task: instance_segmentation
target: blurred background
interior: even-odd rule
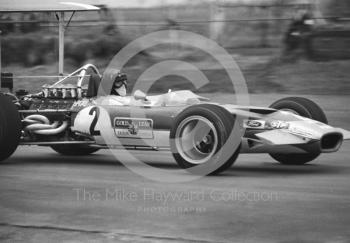
[[[350,94],[350,73],[349,69],[350,49],[350,0],[228,0],[224,1],[196,0],[79,0],[78,2],[100,6],[100,11],[76,13],[70,20],[70,14],[66,14],[66,21],[69,25],[65,32],[65,72],[68,73],[87,63],[93,63],[103,72],[113,56],[122,48],[137,37],[159,30],[174,29],[194,32],[216,41],[234,57],[244,74],[251,93],[331,94]],[[0,13],[0,29],[2,33],[2,72],[13,72],[15,76],[22,76],[15,79],[15,89],[25,88],[31,91],[40,89],[41,85],[55,81],[47,78],[27,78],[23,76],[57,75],[58,45],[58,35],[57,20],[54,13]],[[211,82],[196,91],[190,82],[180,77],[164,77],[152,86],[151,92],[166,92],[169,88],[178,89],[191,89],[197,92],[232,92],[227,88],[230,81],[224,69],[211,57],[203,51],[178,45],[160,45],[140,53],[131,60],[123,71],[128,74],[130,87],[145,69],[162,60],[175,59],[190,62],[200,68]],[[0,0],[0,8],[3,2],[8,4],[9,0]],[[177,35],[168,36],[176,41]]]

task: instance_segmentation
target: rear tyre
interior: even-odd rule
[[[180,168],[188,169],[200,165],[208,163],[214,163],[213,157],[217,157],[220,158],[221,149],[225,144],[230,135],[234,125],[234,117],[223,108],[215,105],[206,104],[189,107],[179,114],[176,118],[170,132],[170,142],[172,154]],[[218,168],[214,167],[213,171],[206,172],[206,174],[214,175],[229,169],[236,160],[240,151],[240,146],[235,151],[231,151],[232,153],[230,157]]]
[[[318,121],[323,123],[328,124],[328,121],[325,114],[321,108],[317,104],[310,100],[305,98],[299,97],[289,97],[277,101],[273,103],[270,107],[278,110],[282,110],[291,112],[298,115]],[[270,153],[270,156],[282,164],[291,165],[302,165],[312,161],[316,159],[321,153],[297,154],[276,154]]]
[[[9,98],[2,94],[0,94],[0,161],[4,160],[11,156],[17,148],[19,144],[21,133],[21,120],[17,108]]]
[[[86,145],[73,145],[63,144],[61,145],[55,145],[51,146],[52,149],[58,153],[62,155],[73,156],[80,156],[89,155],[98,151],[99,150],[98,148],[94,148]]]

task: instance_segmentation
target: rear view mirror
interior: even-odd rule
[[[8,88],[12,93],[13,87],[13,74],[11,73],[1,73],[1,88]]]
[[[138,90],[136,91],[135,91],[134,95],[134,99],[137,100],[145,100],[146,102],[147,98],[147,97],[145,93],[139,90]]]

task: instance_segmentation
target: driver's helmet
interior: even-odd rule
[[[121,96],[126,96],[127,80],[127,75],[124,73],[119,72],[115,74],[113,78],[113,85],[111,94]]]

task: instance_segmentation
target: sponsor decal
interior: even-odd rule
[[[289,127],[289,123],[282,121],[273,121],[255,120],[245,120],[244,123],[244,128],[255,129],[288,129]]]
[[[259,129],[264,129],[265,127],[265,123],[267,122],[260,120],[245,120],[244,123],[244,128]]]
[[[78,107],[85,107],[91,102],[88,100],[81,100],[74,102],[73,107],[73,108]]]
[[[118,117],[114,119],[114,125],[113,123],[115,133],[117,137],[122,138],[133,138],[148,139],[152,139],[153,137],[153,120],[149,119],[126,118],[120,118]]]
[[[90,101],[91,100],[85,99],[81,100],[79,100],[73,103],[72,108],[71,106],[72,111],[78,112],[79,111],[87,107],[92,105]]]
[[[281,121],[273,121],[269,123],[269,127],[271,128],[278,129],[288,129],[289,127],[289,123]]]

